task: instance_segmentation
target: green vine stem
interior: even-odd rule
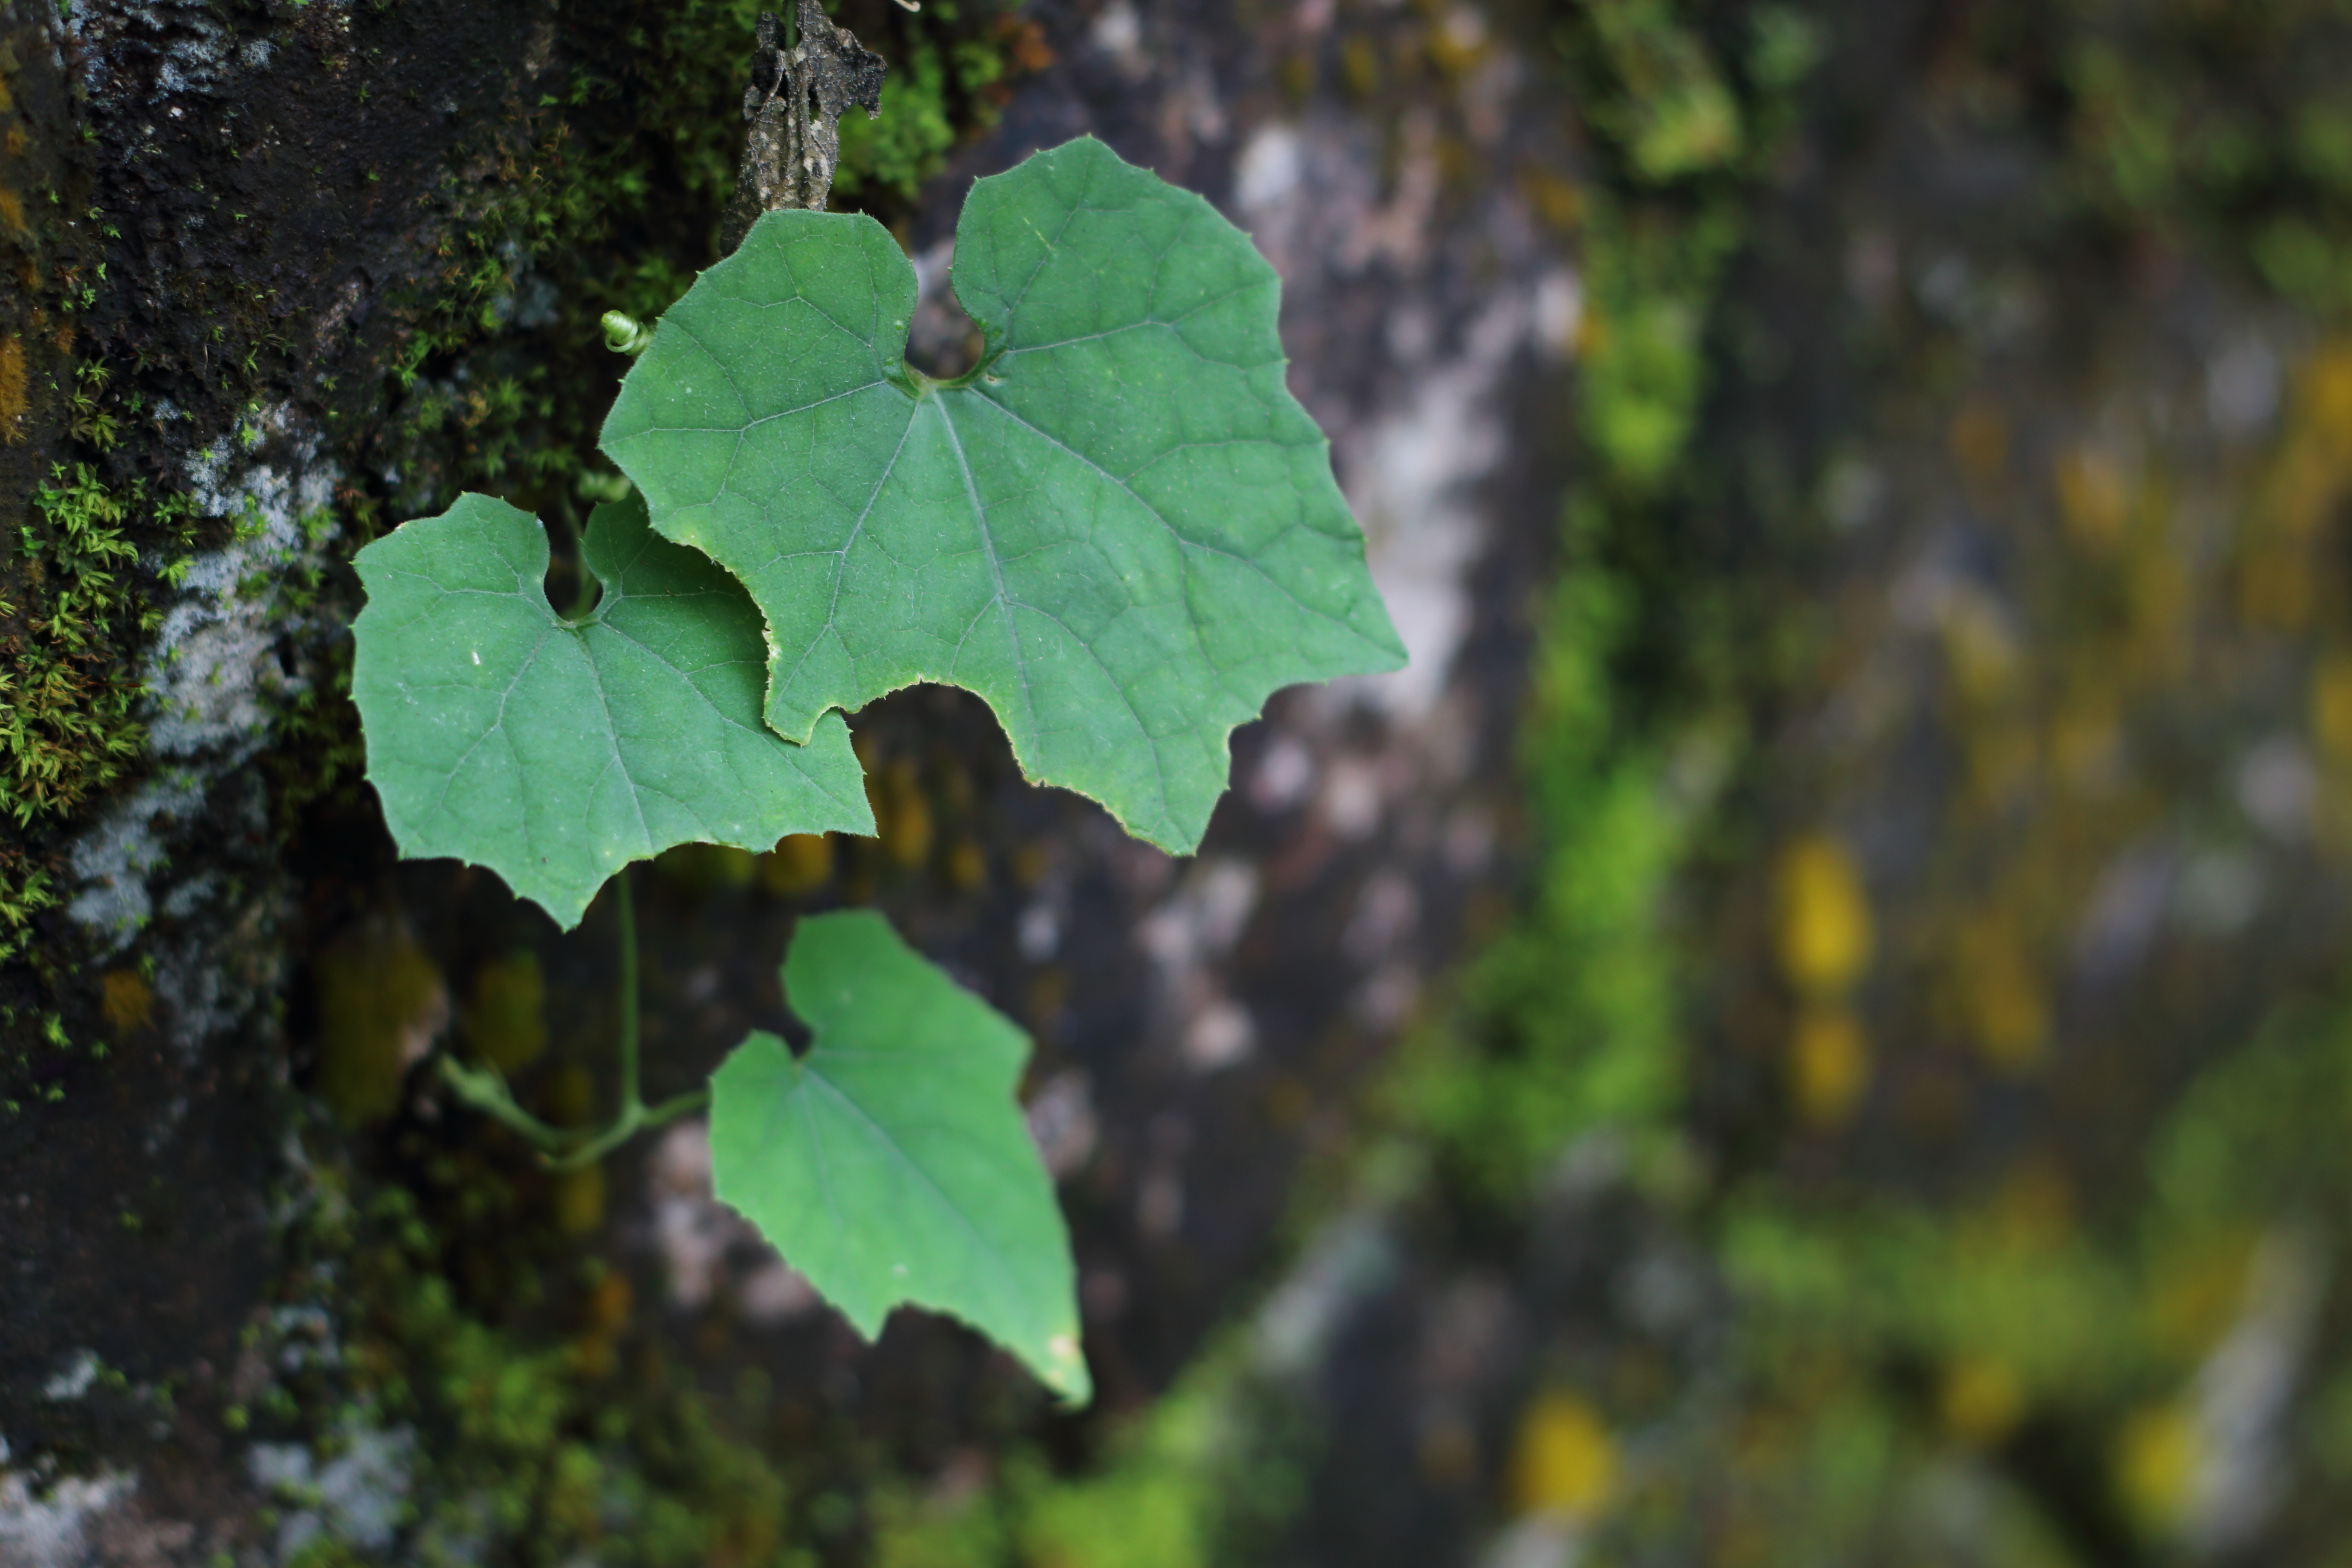
[[[648,1106],[642,1098],[638,957],[630,877],[625,867],[614,881],[620,954],[620,1039],[622,1102],[616,1117],[602,1130],[557,1128],[525,1110],[516,1102],[504,1078],[494,1065],[475,1069],[445,1054],[440,1060],[440,1075],[460,1100],[517,1132],[539,1150],[551,1168],[572,1169],[593,1163],[639,1133],[707,1107],[710,1097],[707,1086]]]

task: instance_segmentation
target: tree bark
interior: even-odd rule
[[[46,538],[60,526],[35,491],[77,464],[132,505],[122,526],[147,616],[111,649],[144,730],[125,775],[13,828],[7,852],[55,887],[8,978],[7,1110],[0,1132],[0,1542],[47,1541],[37,1563],[276,1562],[320,1538],[378,1561],[413,1561],[484,1498],[483,1561],[554,1561],[574,1449],[653,1498],[735,1480],[702,1510],[751,1560],[785,1538],[854,1555],[856,1532],[740,1479],[760,1466],[796,1500],[938,1468],[956,1450],[1037,1436],[1083,1454],[1098,1425],[1047,1413],[1024,1378],[950,1324],[901,1313],[877,1348],[861,1348],[709,1204],[690,1131],[559,1181],[411,1071],[424,1048],[513,1028],[523,1090],[551,1112],[584,1114],[610,1065],[611,933],[602,911],[567,938],[483,874],[395,862],[363,785],[345,688],[353,548],[472,485],[555,517],[601,482],[587,444],[620,371],[593,324],[709,264],[733,170],[748,30],[697,13],[604,4],[76,5],[62,16],[21,0],[0,16],[16,289],[0,308],[0,512]],[[961,348],[943,249],[971,180],[1083,132],[1220,203],[1284,270],[1294,386],[1325,426],[1416,666],[1394,682],[1286,696],[1235,742],[1234,789],[1192,862],[1128,841],[1088,803],[1024,784],[984,709],[954,692],[901,692],[855,721],[884,837],[802,859],[679,854],[645,876],[650,1092],[684,1087],[781,1006],[773,971],[799,910],[867,900],[1039,1036],[1032,1114],[1075,1223],[1101,1409],[1129,1409],[1171,1379],[1278,1251],[1293,1173],[1355,1126],[1349,1104],[1510,863],[1508,757],[1528,587],[1545,554],[1558,472],[1542,439],[1566,263],[1515,181],[1528,164],[1565,158],[1549,114],[1510,112],[1528,79],[1496,39],[1367,89],[1336,68],[1348,29],[1429,40],[1411,16],[1336,24],[1328,6],[1264,15],[1177,0],[980,17],[927,35],[877,1],[840,16],[907,76],[919,41],[981,40],[1010,76],[948,99],[961,138],[916,198],[862,191],[914,251],[926,287],[914,349],[943,363]],[[468,1426],[466,1377],[483,1364],[534,1368],[558,1415],[528,1442]],[[53,587],[23,555],[8,563],[14,636]],[[711,1427],[725,1465],[674,1462]]]

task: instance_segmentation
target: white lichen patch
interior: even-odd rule
[[[45,1487],[37,1485],[34,1478],[10,1468],[7,1444],[0,1439],[0,1561],[13,1568],[83,1568],[103,1524],[136,1490],[135,1479],[127,1474],[109,1469],[95,1476],[63,1479]]]
[[[155,776],[111,808],[69,849],[68,861],[79,887],[68,910],[85,927],[108,938],[108,951],[119,951],[147,923],[154,908],[147,879],[170,861],[165,843],[173,824],[191,820],[202,807],[204,793],[196,780],[184,770],[173,769]]]
[[[1307,328],[1365,273],[1379,268],[1405,280],[1433,279],[1450,267],[1496,274],[1471,310],[1436,288],[1397,289],[1410,303],[1383,322],[1384,370],[1368,380],[1358,370],[1323,384],[1322,359],[1353,364],[1342,352],[1295,333],[1293,384],[1331,437],[1338,477],[1366,536],[1369,564],[1411,658],[1397,673],[1333,683],[1325,708],[1363,702],[1410,726],[1424,721],[1436,707],[1473,621],[1471,574],[1499,526],[1485,488],[1510,451],[1507,386],[1527,361],[1567,354],[1583,311],[1578,275],[1532,239],[1533,227],[1515,207],[1461,228],[1496,244],[1499,253],[1476,264],[1448,255],[1446,235],[1431,219],[1437,189],[1433,122],[1424,116],[1405,125],[1403,164],[1388,172],[1381,142],[1354,117],[1333,113],[1255,127],[1235,158],[1234,215],[1285,279],[1286,322]]]
[[[1497,401],[1507,373],[1533,333],[1534,310],[1530,293],[1505,289],[1468,325],[1456,353],[1430,361],[1405,400],[1349,433],[1339,450],[1341,484],[1366,532],[1370,567],[1411,657],[1404,670],[1362,680],[1358,689],[1395,715],[1419,721],[1434,709],[1472,621],[1471,570],[1483,553],[1495,524],[1478,489],[1507,455],[1507,434]]]
[[[275,1543],[276,1561],[289,1563],[321,1540],[366,1552],[383,1552],[394,1544],[412,1487],[416,1442],[415,1432],[405,1427],[378,1428],[355,1418],[346,1421],[335,1436],[333,1457],[321,1460],[308,1445],[257,1443],[247,1456],[247,1470],[254,1483],[289,1508],[281,1519]]]
[[[152,743],[161,756],[189,757],[256,742],[265,733],[278,700],[300,689],[299,679],[280,669],[276,649],[286,624],[286,589],[303,569],[324,565],[323,547],[340,531],[331,509],[338,469],[319,455],[319,433],[297,426],[290,405],[280,405],[247,428],[276,460],[251,462],[225,437],[191,459],[188,473],[200,515],[231,521],[237,531],[227,546],[194,557],[181,570],[179,600],[165,611],[146,671]]]
[[[266,746],[276,714],[308,685],[298,655],[324,628],[295,598],[326,561],[325,548],[340,530],[331,509],[338,470],[320,455],[320,438],[285,405],[259,415],[191,458],[184,470],[198,515],[228,522],[234,531],[227,544],[178,562],[149,563],[177,585],[164,606],[142,673],[142,719],[161,769],[102,816],[68,852],[77,885],[68,910],[110,953],[126,946],[152,920],[160,895],[174,915],[192,916],[218,880],[200,874],[164,897],[156,885],[168,875],[173,847],[219,810],[218,785]],[[258,799],[245,799],[242,817],[258,810]]]
[[[42,1393],[44,1398],[53,1402],[64,1402],[80,1399],[96,1383],[103,1365],[94,1351],[83,1349],[71,1353],[63,1368],[44,1383]]]

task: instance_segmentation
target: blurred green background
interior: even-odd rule
[[[2352,7],[2314,0],[1804,6],[1588,0],[1508,17],[1578,122],[1578,164],[1523,172],[1530,203],[1571,235],[1581,280],[1558,563],[1542,600],[1519,749],[1534,853],[1524,894],[1415,1025],[1294,1285],[1346,1254],[1347,1226],[1375,1214],[1395,1249],[1370,1297],[1403,1302],[1419,1335],[1338,1345],[1310,1431],[1286,1447],[1264,1412],[1281,1295],[1131,1430],[1102,1475],[1054,1481],[1013,1467],[986,1508],[914,1504],[879,1540],[887,1563],[2082,1564],[2352,1562],[2352,1316],[2342,1284],[2352,1187],[2352,1023],[2346,973],[2352,770]],[[1508,1377],[1448,1405],[1427,1362],[1511,1335]],[[1336,66],[1375,79],[1385,53],[1342,42]]]

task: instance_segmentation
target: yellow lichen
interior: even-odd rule
[[[1383,73],[1378,51],[1370,38],[1360,33],[1351,35],[1341,44],[1339,59],[1341,79],[1348,90],[1360,100],[1370,100],[1378,93],[1382,84]]]
[[[2255,626],[2296,630],[2307,623],[2315,609],[2315,588],[2326,578],[2317,556],[2328,523],[2352,489],[2352,342],[2337,341],[2314,353],[2297,374],[2285,435],[2263,481],[2262,500],[2238,545],[2237,588],[2241,615]]]
[[[911,868],[921,865],[929,858],[934,837],[934,821],[930,807],[921,790],[912,762],[903,758],[896,760],[878,773],[868,772],[866,787],[884,853],[899,867]]]
[[[2122,731],[2119,716],[2109,693],[2095,689],[2064,703],[2049,720],[2043,747],[2056,777],[2079,790],[2092,791],[2108,787],[2117,773],[2122,755]]]
[[[2038,1062],[2046,1047],[2051,1024],[2045,984],[2016,933],[1998,915],[1986,915],[1961,930],[1954,944],[1951,984],[1961,1020],[1973,1043],[1990,1063],[2006,1071],[2021,1071]]]
[[[2121,541],[2128,522],[2130,494],[2120,468],[2106,452],[2087,447],[2070,455],[2057,466],[2056,487],[2061,513],[2071,537],[2084,547],[2098,551],[2110,550]]]
[[[2027,1408],[2026,1393],[2013,1368],[1997,1358],[1967,1354],[1945,1368],[1937,1392],[1937,1411],[1944,1427],[1962,1442],[1975,1447],[1990,1447],[2003,1441],[2014,1429]]]
[[[475,1053],[509,1075],[522,1070],[542,1053],[547,1043],[544,979],[537,954],[528,950],[485,965],[477,973],[461,1015],[460,1028],[466,1042]]]
[[[1845,1006],[1806,1006],[1800,1011],[1791,1033],[1787,1068],[1791,1098],[1800,1119],[1810,1125],[1825,1128],[1841,1124],[1850,1118],[1869,1081],[1870,1065],[1868,1047],[1859,1019]]]
[[[2147,1293],[2147,1311],[2151,1340],[2163,1349],[2184,1357],[2204,1354],[2230,1329],[2242,1309],[2256,1255],[2257,1234],[2239,1227],[2179,1244],[2155,1262]]]
[[[131,1034],[145,1029],[151,1023],[155,994],[148,984],[135,970],[119,969],[107,973],[101,979],[101,1012],[110,1027],[122,1034]]]
[[[1989,485],[2000,479],[2007,468],[2011,437],[2006,421],[1998,410],[1984,405],[1972,405],[1958,412],[1948,429],[1948,445],[1952,457],[1968,479],[1979,485]]]
[[[1605,1424],[1589,1403],[1572,1393],[1556,1390],[1537,1396],[1522,1416],[1511,1459],[1510,1480],[1513,1506],[1521,1514],[1547,1514],[1576,1519],[1591,1518],[1605,1503],[1616,1479],[1617,1450]]]
[[[824,885],[833,875],[834,851],[830,837],[816,834],[795,834],[783,837],[770,853],[761,858],[760,882],[771,893],[788,897],[811,891]]]
[[[1518,184],[1521,191],[1541,221],[1563,234],[1578,226],[1585,215],[1586,203],[1583,193],[1575,184],[1549,169],[1531,164],[1523,170]]]
[[[1994,1252],[2008,1257],[2049,1255],[2064,1247],[2076,1234],[2076,1203],[2074,1186],[2064,1172],[2044,1158],[2030,1157],[2021,1160],[2004,1177],[1973,1228],[1973,1234]]]
[[[2352,654],[2336,653],[2320,661],[2311,677],[2311,721],[2314,735],[2329,762],[2340,765],[2352,765]]]
[[[1941,642],[1956,691],[1964,701],[1981,708],[2000,701],[2017,688],[2025,660],[2016,630],[1997,605],[1983,594],[1958,594],[1940,618]]]
[[[20,424],[27,408],[26,360],[23,345],[19,339],[11,336],[0,341],[0,440],[15,445],[24,440]]]
[[[554,1181],[552,1194],[553,1223],[560,1235],[579,1238],[594,1233],[604,1223],[606,1202],[606,1185],[602,1166],[593,1163],[561,1173]]]
[[[1797,840],[1783,850],[1778,867],[1777,944],[1782,974],[1799,994],[1832,999],[1848,992],[1868,965],[1874,942],[1870,906],[1850,856],[1840,843],[1825,836],[1816,835]]]
[[[2166,1532],[2176,1527],[2185,1516],[2202,1447],[2192,1412],[2180,1401],[2141,1408],[2125,1420],[2117,1433],[2111,1457],[2116,1489],[2130,1514],[2151,1532]]]
[[[343,1127],[356,1129],[389,1117],[398,1107],[405,1070],[426,1053],[448,1019],[448,998],[438,968],[406,932],[389,920],[371,920],[320,955],[314,969],[318,994],[320,1057],[316,1089]]]
[[[0,184],[0,223],[20,237],[28,236],[30,232],[26,223],[21,197],[14,188]]]

